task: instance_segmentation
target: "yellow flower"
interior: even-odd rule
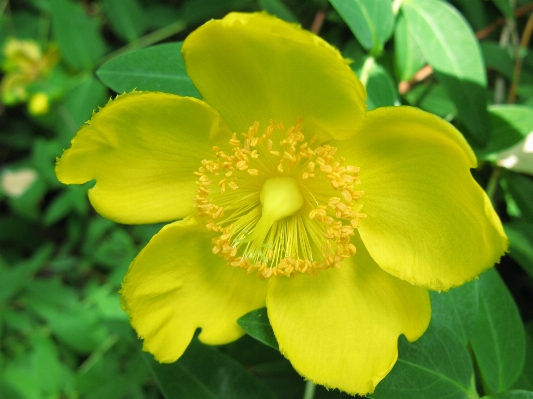
[[[492,266],[507,249],[507,241],[500,222],[483,190],[474,182],[469,169],[476,166],[476,158],[459,131],[440,118],[411,107],[388,107],[366,112],[365,90],[337,50],[315,35],[265,14],[234,14],[206,23],[185,39],[182,49],[188,73],[204,100],[161,93],[138,92],[122,95],[103,108],[80,130],[57,164],[57,177],[67,185],[97,180],[88,197],[99,214],[122,223],[149,223],[185,219],[166,225],[133,261],[122,285],[123,306],[147,349],[161,362],[173,362],[181,356],[198,328],[202,328],[198,339],[207,344],[226,344],[244,335],[236,320],[249,311],[265,306],[281,351],[301,375],[313,382],[355,394],[370,393],[397,361],[397,337],[403,333],[411,342],[423,335],[431,316],[428,289],[445,290],[465,283]]]

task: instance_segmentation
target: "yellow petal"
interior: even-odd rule
[[[123,307],[130,316],[130,322],[144,342],[143,349],[153,354],[159,362],[173,362],[181,356],[190,342],[197,328],[203,329],[198,339],[207,344],[217,345],[232,342],[245,334],[235,321],[247,312],[264,306],[266,294],[266,281],[250,276],[241,269],[232,268],[221,258],[212,253],[211,237],[203,226],[192,217],[166,226],[157,234],[133,261],[125,278],[121,291]]]
[[[194,171],[200,167],[201,160],[212,156],[213,141],[219,136],[229,137],[230,133],[218,114],[206,104],[198,100],[164,93],[135,92],[118,97],[94,115],[88,123],[74,137],[71,148],[64,152],[56,167],[56,173],[59,180],[67,184],[81,184],[94,179],[97,183],[89,192],[90,202],[101,215],[121,223],[151,223],[178,219],[193,212],[193,201],[196,189]]]
[[[476,165],[475,157],[462,136],[452,125],[433,115],[410,107],[386,107],[369,112],[361,131],[355,138],[338,144],[341,152],[349,161],[361,167],[360,177],[365,194],[360,200],[368,217],[361,220],[360,234],[371,256],[386,271],[413,284],[437,290],[446,290],[470,280],[497,262],[507,248],[507,240],[500,221],[484,192],[471,176],[470,169]]]
[[[418,339],[428,326],[431,314],[428,290],[413,286],[388,274],[378,267],[365,250],[364,245],[357,238],[357,254],[344,262],[341,270],[332,269],[322,272],[317,276],[301,275],[291,279],[281,278],[270,279],[267,296],[267,308],[270,321],[282,352],[301,375],[315,383],[355,394],[363,395],[373,391],[378,382],[384,378],[397,360],[397,337],[403,333],[411,341]]]
[[[287,127],[295,124],[298,117],[302,117],[304,129],[311,135],[317,134],[321,137],[343,139],[353,135],[363,120],[366,109],[365,101],[366,91],[339,52],[319,37],[299,27],[263,13],[242,14],[232,13],[222,19],[210,21],[189,35],[183,45],[182,50],[188,73],[205,100],[219,112],[234,132],[244,132],[257,120],[264,128],[270,121],[281,122]]]

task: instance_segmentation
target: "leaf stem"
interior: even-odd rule
[[[361,83],[366,87],[367,85],[371,69],[373,68],[375,61],[374,63],[375,60],[373,56],[369,56],[365,61],[363,66],[361,70],[360,79]]]
[[[397,15],[401,7],[403,0],[393,0],[392,7],[394,16],[395,15]]]
[[[303,399],[313,399],[315,391],[316,386],[311,380],[307,380],[306,383]]]
[[[488,196],[494,207],[495,204],[495,197],[496,191],[498,186],[502,171],[500,167],[496,166],[495,166],[489,179],[486,189],[487,196]]]

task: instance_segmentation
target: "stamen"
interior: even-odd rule
[[[366,217],[357,202],[364,192],[355,190],[354,185],[359,184],[358,175],[360,168],[345,164],[345,158],[335,159],[336,148],[326,144],[313,146],[317,136],[306,142],[300,122],[284,131],[283,124],[271,122],[262,134],[259,133],[259,123],[255,122],[240,139],[235,132],[229,141],[229,152],[213,146],[214,160],[203,160],[196,174],[198,187],[195,202],[199,215],[206,218],[206,227],[220,235],[213,239],[213,253],[224,258],[231,266],[241,268],[262,278],[274,276],[293,276],[299,273],[317,274],[318,270],[342,267],[342,261],[356,254],[356,248],[350,241],[361,218]]]

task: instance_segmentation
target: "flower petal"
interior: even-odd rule
[[[264,306],[266,294],[266,281],[248,275],[241,269],[232,268],[223,259],[212,254],[211,236],[193,217],[166,226],[153,238],[132,263],[124,281],[121,292],[124,310],[130,315],[131,323],[144,343],[143,349],[152,353],[159,362],[173,362],[181,356],[191,340],[197,328],[203,328],[199,338],[204,343],[216,345],[232,342],[242,336],[244,332],[235,321],[247,312]]]
[[[66,184],[81,184],[95,178],[96,184],[89,192],[90,201],[96,210],[103,216],[121,223],[152,223],[177,219],[192,213],[196,187],[193,172],[201,166],[201,160],[212,155],[211,148],[217,136],[230,137],[230,133],[218,114],[206,104],[198,100],[164,93],[134,92],[118,97],[94,115],[88,123],[80,129],[72,141],[72,147],[65,151],[55,167],[58,180]]]
[[[397,337],[403,333],[411,341],[418,339],[427,328],[431,315],[429,296],[427,290],[409,284],[385,272],[376,265],[358,238],[356,245],[358,254],[343,262],[342,270],[332,269],[319,273],[317,277],[301,275],[291,279],[275,278],[270,280],[267,295],[267,308],[270,321],[282,352],[300,374],[314,382],[330,388],[338,388],[351,394],[365,394],[373,391],[378,382],[384,378],[397,360]]]
[[[359,231],[367,249],[378,265],[388,272],[413,284],[437,290],[446,290],[470,280],[496,263],[507,249],[507,240],[500,221],[484,192],[472,177],[469,169],[476,166],[475,156],[460,133],[451,125],[438,117],[411,107],[386,107],[369,112],[361,131],[355,138],[338,144],[341,152],[349,161],[361,167],[360,177],[365,194],[360,200],[368,217],[361,220]]]
[[[188,73],[205,100],[219,112],[234,132],[244,132],[257,120],[264,127],[272,120],[283,123],[287,127],[295,124],[298,117],[302,118],[304,128],[311,136],[316,134],[323,138],[344,139],[354,134],[363,120],[366,109],[365,101],[366,95],[365,89],[337,50],[320,38],[294,24],[290,24],[263,13],[244,14],[232,13],[222,19],[209,21],[188,36],[183,45],[182,50]]]

